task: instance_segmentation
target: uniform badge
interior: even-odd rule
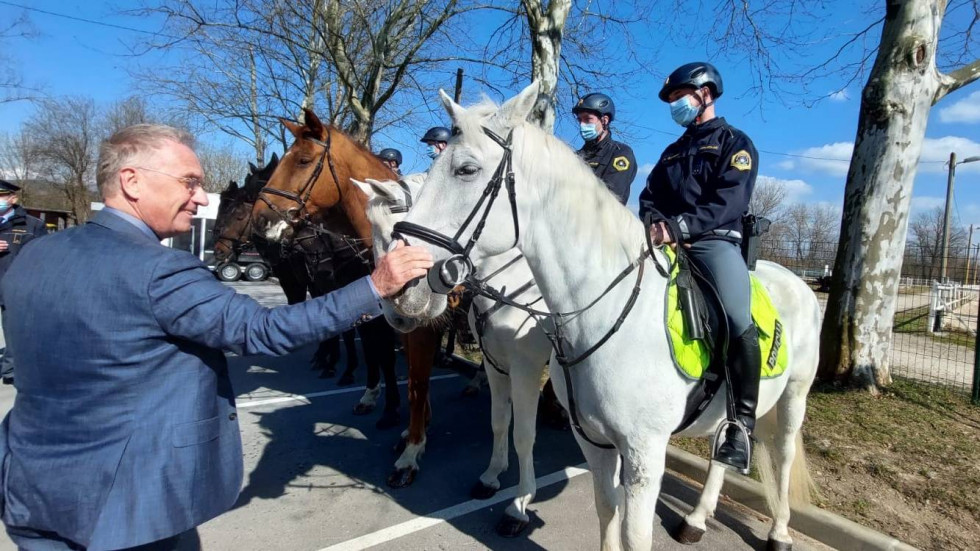
[[[613,159],[612,166],[618,171],[623,171],[628,170],[630,166],[630,162],[626,156],[620,156]]]
[[[752,160],[750,154],[745,150],[740,150],[732,156],[731,163],[731,167],[732,167],[740,171],[749,171],[752,167]]]

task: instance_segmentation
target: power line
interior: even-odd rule
[[[29,11],[80,22],[127,31],[145,34],[178,40],[181,38],[169,35],[158,32],[141,29],[94,20],[51,11],[6,1],[0,0],[0,5],[5,5]]]

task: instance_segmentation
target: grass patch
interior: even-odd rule
[[[972,350],[975,349],[975,337],[966,332],[947,330],[940,334],[928,333],[929,311],[930,306],[926,305],[897,312],[893,322],[893,333],[920,334],[936,341],[966,347]]]
[[[977,535],[980,531],[980,408],[970,404],[968,397],[938,386],[896,379],[891,387],[879,396],[828,386],[817,386],[810,393],[803,437],[811,469],[823,498],[817,505],[891,535],[922,549],[975,549]],[[708,439],[674,438],[672,444],[703,457],[708,455]]]

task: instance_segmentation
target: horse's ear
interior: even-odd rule
[[[248,164],[250,172],[250,173],[254,173],[253,174],[259,171],[259,170],[253,163],[249,162]]]
[[[457,104],[444,90],[440,89],[440,97],[443,105],[452,120],[457,120],[459,116],[464,110],[464,108]]]
[[[287,128],[294,137],[298,139],[302,138],[303,126],[293,121],[283,118],[279,118],[280,122]]]
[[[392,183],[389,181],[384,182],[372,179],[367,179],[363,182],[352,178],[351,181],[368,196],[369,200],[377,198],[389,203],[393,203],[397,202],[397,197],[393,194],[393,190],[389,187]]]
[[[273,152],[271,158],[269,162],[269,164],[273,165],[277,165],[279,161],[279,159],[277,153]]]
[[[503,104],[498,112],[497,116],[503,120],[507,127],[514,127],[526,121],[527,116],[530,114],[538,97],[539,85],[535,80],[517,95]]]
[[[311,109],[304,109],[304,123],[309,132],[313,134],[318,140],[324,136],[324,126],[320,120]]]

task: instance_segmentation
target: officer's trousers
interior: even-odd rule
[[[752,326],[751,308],[751,289],[748,270],[738,245],[729,241],[718,239],[705,239],[695,242],[687,251],[692,261],[700,272],[710,281],[717,291],[726,312],[728,321],[730,342],[742,334]]]
[[[4,336],[5,345],[3,355],[0,359],[0,377],[7,378],[14,377],[14,354],[12,350],[11,343],[7,336],[8,319],[9,317],[8,312],[5,307],[0,306],[0,323]]]

